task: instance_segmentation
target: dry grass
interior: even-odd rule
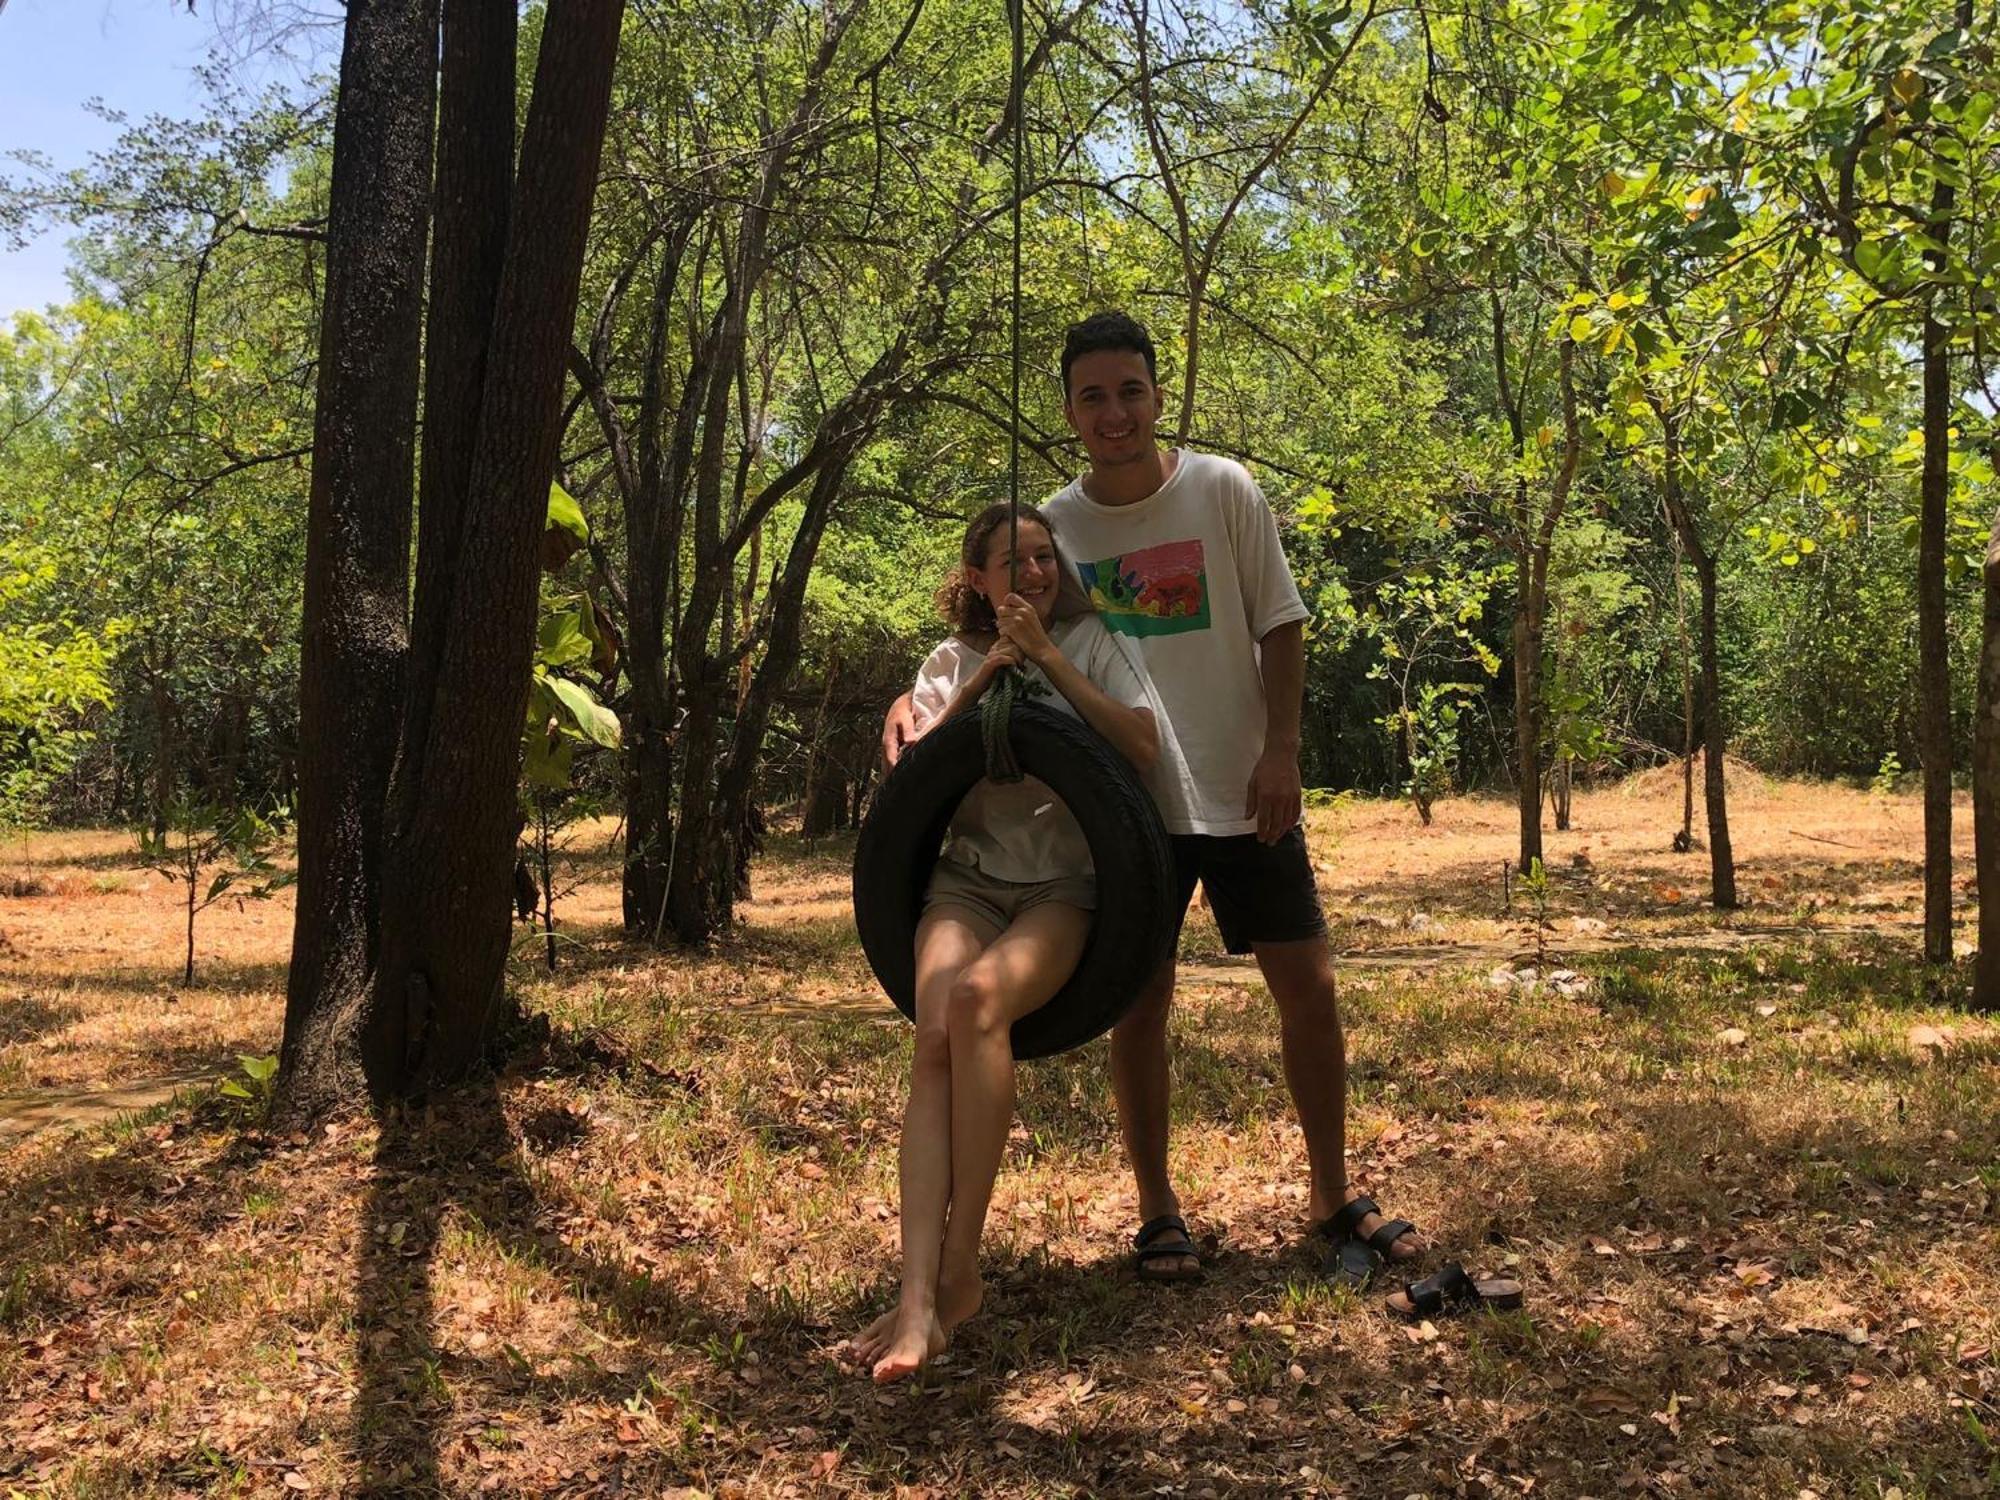
[[[895,1138],[908,1038],[871,995],[845,916],[843,851],[769,859],[742,937],[711,957],[661,956],[615,942],[616,895],[601,860],[571,906],[566,966],[553,980],[522,959],[515,988],[539,1016],[498,1078],[409,1115],[275,1139],[216,1099],[73,1140],[44,1136],[0,1159],[0,1493],[143,1496],[195,1493],[1273,1495],[1978,1495],[2000,1480],[1993,1338],[2000,1319],[2000,1030],[1936,1006],[1905,936],[1792,938],[1733,953],[1590,952],[1582,995],[1494,987],[1478,969],[1355,970],[1344,989],[1354,1067],[1352,1156],[1360,1176],[1455,1255],[1526,1281],[1526,1311],[1411,1330],[1317,1282],[1298,1245],[1303,1153],[1278,1075],[1271,1008],[1255,983],[1196,983],[1176,1007],[1176,1163],[1189,1209],[1215,1253],[1200,1288],[1138,1287],[1122,1250],[1135,1207],[1116,1144],[1101,1044],[1030,1069],[988,1239],[991,1299],[952,1356],[917,1387],[880,1393],[836,1358],[835,1344],[885,1301],[894,1267]],[[204,918],[210,985],[166,1001],[177,963],[170,891],[123,865],[116,838],[35,844],[36,873],[73,893],[0,900],[0,1076],[18,1088],[272,1047],[289,911],[278,903]],[[1724,923],[1791,926],[1816,895],[1822,924],[1907,921],[1918,823],[1915,803],[1788,786],[1740,792],[1745,866],[1789,883],[1766,907],[1726,919],[1694,909],[1703,858],[1662,852],[1679,813],[1675,791],[1584,799],[1577,834],[1550,838],[1551,865],[1587,840],[1593,861],[1558,891],[1557,941],[1578,915],[1650,942]],[[1315,837],[1333,910],[1396,923],[1340,929],[1348,943],[1520,942],[1497,908],[1509,809],[1456,802],[1421,836],[1402,810],[1369,805],[1322,816]]]

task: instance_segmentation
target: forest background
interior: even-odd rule
[[[1708,747],[1702,811],[1682,833],[1710,850],[1716,904],[1733,905],[1723,753],[1777,774],[1927,782],[1932,840],[1973,757],[1994,430],[1996,68],[1990,8],[1933,4],[1068,4],[1027,9],[1022,409],[1009,411],[1007,22],[997,5],[633,1],[626,14],[568,368],[521,783],[525,839],[592,810],[623,814],[627,929],[652,940],[704,940],[727,924],[761,832],[783,813],[815,836],[856,822],[874,778],[880,713],[941,631],[931,603],[967,514],[1006,494],[1009,434],[1019,433],[1028,499],[1061,485],[1082,462],[1062,425],[1055,357],[1064,325],[1097,307],[1125,307],[1156,334],[1171,438],[1248,463],[1270,497],[1313,616],[1303,758],[1308,787],[1408,796],[1417,818],[1450,789],[1514,789],[1526,868],[1575,785]],[[222,72],[196,116],[135,120],[81,171],[18,150],[0,191],[0,232],[73,231],[73,298],[0,334],[0,821],[117,823],[235,848],[296,799],[303,588],[334,117],[334,82],[244,97]],[[1949,831],[1928,931],[1932,957],[1949,957]],[[542,27],[534,5],[519,29],[524,100]],[[282,32],[282,8],[244,5],[245,20]]]

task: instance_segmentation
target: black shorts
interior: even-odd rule
[[[1229,954],[1249,954],[1255,944],[1295,941],[1324,936],[1327,930],[1302,828],[1295,825],[1273,845],[1262,844],[1254,835],[1171,835],[1178,887],[1177,930],[1199,879]]]

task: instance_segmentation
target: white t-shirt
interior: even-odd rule
[[[1018,783],[1002,784],[983,778],[968,792],[950,822],[950,839],[943,856],[1009,882],[1035,882],[1094,873],[1087,843],[1071,812],[1043,781],[1028,776]],[[1048,635],[1070,663],[1115,702],[1161,713],[1139,664],[1094,616],[1086,614],[1050,625]],[[940,644],[922,664],[910,703],[918,735],[928,731],[983,662],[985,653],[953,637]],[[1032,663],[1024,668],[1033,700],[1079,718],[1075,709]]]
[[[1255,818],[1243,816],[1249,780],[1262,749],[1267,714],[1257,642],[1273,628],[1309,618],[1284,556],[1272,510],[1249,473],[1233,460],[1181,450],[1177,467],[1157,492],[1132,504],[1106,507],[1087,498],[1079,478],[1046,502],[1045,511],[1107,629],[1136,641],[1179,748],[1185,771],[1177,787],[1170,777],[1154,777],[1154,792],[1169,831],[1229,836],[1256,831]]]

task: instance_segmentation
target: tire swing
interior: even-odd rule
[[[1089,845],[1095,869],[1098,903],[1083,953],[1069,980],[1051,1000],[1015,1023],[1010,1035],[1018,1059],[1049,1056],[1087,1043],[1117,1023],[1168,953],[1175,931],[1172,912],[1173,864],[1168,838],[1151,797],[1123,757],[1082,721],[1041,705],[1018,701],[1003,677],[978,707],[943,723],[908,748],[879,788],[858,839],[853,870],[853,908],[864,951],[883,989],[907,1018],[915,1018],[914,940],[924,896],[952,815],[964,795],[987,773],[985,725],[998,720],[1021,773],[1039,777],[1069,807]]]
[[[1069,981],[1046,1004],[1014,1023],[1010,1037],[1016,1059],[1045,1057],[1083,1045],[1113,1027],[1169,953],[1177,926],[1172,908],[1175,881],[1170,842],[1153,801],[1130,764],[1082,720],[1024,700],[1018,670],[998,676],[978,706],[936,727],[908,749],[878,788],[859,835],[853,864],[853,910],[864,952],[884,991],[906,1017],[915,1020],[915,935],[926,891],[949,823],[962,798],[983,776],[1005,782],[1036,776],[1067,805],[1087,841],[1094,867],[1098,904],[1083,952]],[[1014,551],[1020,503],[1021,213],[1024,148],[1022,0],[1010,0],[1013,199],[1012,234],[1012,360],[1009,547]]]

